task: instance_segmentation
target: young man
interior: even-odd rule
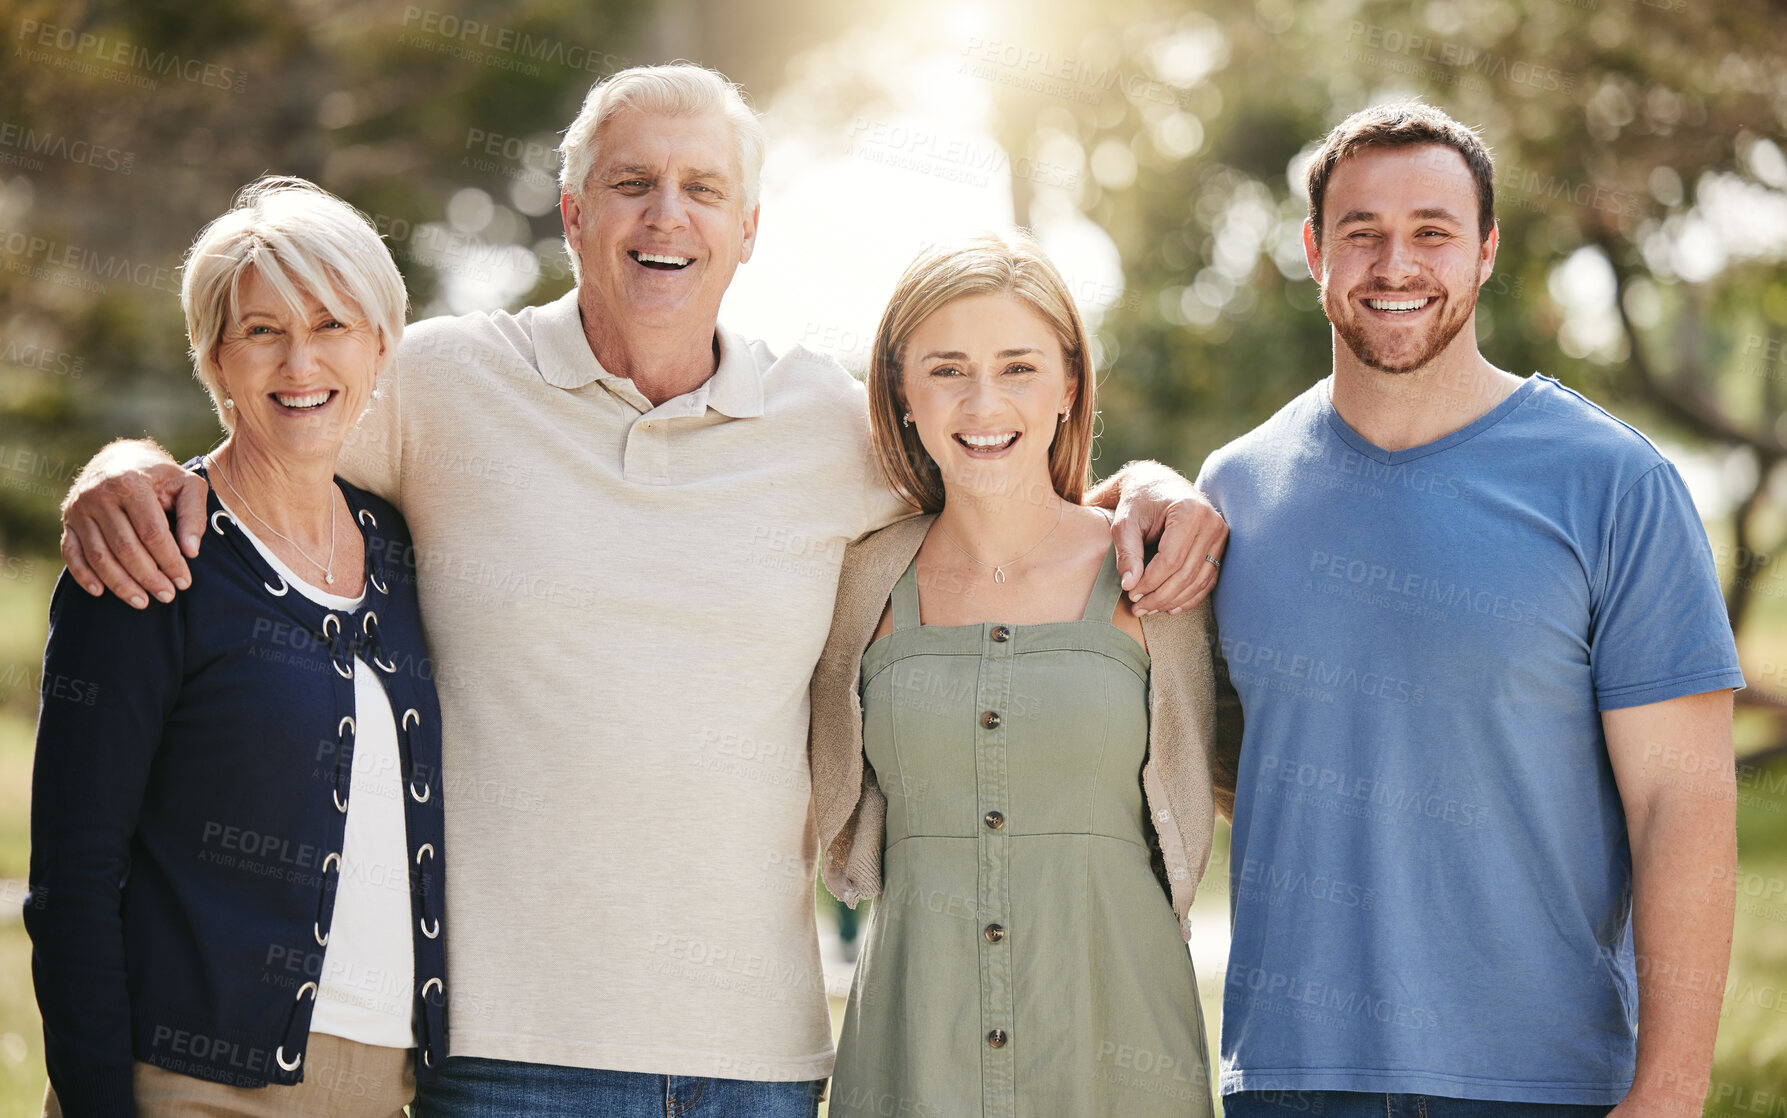
[[[1517,377],[1492,366],[1476,349],[1473,310],[1497,249],[1490,154],[1474,133],[1425,104],[1370,108],[1339,124],[1309,165],[1305,249],[1334,337],[1332,374],[1207,461],[1200,483],[1233,527],[1223,579],[1215,598],[1222,650],[1246,717],[1232,840],[1233,933],[1222,1025],[1222,1083],[1228,1114],[1420,1115],[1700,1114],[1729,954],[1735,850],[1729,692],[1743,683],[1703,529],[1677,472],[1643,436],[1548,376]]]

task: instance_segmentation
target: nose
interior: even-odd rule
[[[997,409],[1002,396],[991,376],[977,375],[969,378],[963,402],[965,410],[970,417],[977,418],[993,414]]]
[[[321,367],[318,342],[309,331],[299,330],[291,333],[286,355],[285,365],[287,373],[295,378],[301,379],[317,372]]]
[[[646,222],[652,229],[675,230],[688,226],[688,203],[676,186],[659,188],[654,193],[646,214]]]
[[[1404,236],[1393,234],[1385,238],[1381,251],[1373,269],[1375,276],[1395,286],[1405,283],[1419,276],[1420,268],[1412,241]]]

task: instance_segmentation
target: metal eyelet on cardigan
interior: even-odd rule
[[[373,663],[388,674],[393,674],[396,670],[395,666],[383,657],[382,641],[374,630],[374,626],[378,620],[376,612],[369,609],[363,618],[362,625],[364,633],[371,643],[373,651],[372,659]]]
[[[357,726],[352,716],[343,716],[338,725],[338,738],[344,737],[344,727],[346,732],[357,733]]]
[[[286,1071],[293,1071],[298,1069],[302,1062],[303,1056],[301,1052],[294,1060],[288,1064],[283,1055],[283,1044],[276,1049],[276,1059],[280,1068]]]
[[[363,524],[370,523],[371,527],[378,528],[378,523],[375,516],[367,509],[360,509],[357,515],[357,519]]]
[[[345,679],[353,679],[353,672],[351,666],[344,668],[342,664],[332,659],[331,663],[338,675]]]
[[[434,855],[434,849],[431,843],[425,843],[417,850],[415,860],[417,865],[420,865],[422,857],[425,853],[432,858]]]
[[[419,926],[422,933],[426,938],[431,939],[437,938],[439,934],[439,919],[436,918],[433,925],[433,930],[430,930],[426,917],[419,919]]]
[[[409,784],[409,790],[412,797],[418,804],[428,802],[431,796],[431,789],[429,785],[424,783],[422,792],[418,795],[415,789],[415,783],[413,777]]]
[[[425,1067],[433,1067],[432,1054],[432,1050],[430,1046],[424,1045],[422,1051],[422,1060]]]
[[[431,987],[438,988],[441,992],[444,999],[444,982],[438,977],[432,977],[425,982],[420,993],[421,998],[425,1003],[427,1000],[428,992]]]
[[[334,638],[330,635],[330,623],[334,623],[337,637],[342,632],[342,626],[339,617],[332,612],[326,614],[322,626],[322,630],[324,639],[332,642]]]
[[[329,938],[328,934],[321,931],[320,927],[320,923],[313,923],[313,932],[315,940],[319,946],[326,946],[328,942]]]
[[[213,531],[220,535],[224,535],[223,530],[218,526],[217,521],[219,517],[227,517],[234,523],[234,518],[230,516],[227,510],[221,509],[213,513],[210,519],[210,526]]]
[[[321,869],[326,875],[329,871],[331,861],[335,862],[338,867],[341,862],[341,855],[336,852],[332,852],[326,857]]]
[[[339,812],[345,814],[348,810],[348,803],[341,798],[338,789],[332,789],[331,792],[333,801]]]
[[[279,588],[275,589],[271,584],[263,583],[264,588],[272,595],[276,597],[283,597],[288,593],[290,588],[283,576],[276,573],[276,577],[279,578],[280,584]]]
[[[412,707],[405,710],[402,716],[401,723],[401,728],[406,731],[409,729],[409,722],[412,716],[415,717],[418,727],[420,723],[420,715],[417,709]]]
[[[413,800],[418,803],[427,803],[431,796],[431,787],[424,781],[422,793],[417,793],[413,774],[408,783],[409,792]],[[401,728],[407,734],[410,728],[410,720],[413,716],[418,727],[420,723],[420,714],[414,707],[405,709],[401,719]]]
[[[380,582],[375,571],[369,571],[367,576],[369,581],[380,594],[388,594],[386,586]]]

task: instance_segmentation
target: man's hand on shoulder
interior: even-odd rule
[[[64,502],[61,552],[71,577],[91,595],[98,596],[108,589],[136,608],[146,608],[150,595],[165,603],[192,583],[186,560],[198,555],[204,522],[207,485],[203,479],[177,465],[166,451],[151,441],[122,440],[105,447],[82,469]],[[179,544],[165,521],[169,510],[175,511]]]
[[[1222,517],[1190,481],[1168,467],[1152,462],[1131,462],[1086,497],[1085,503],[1114,510],[1113,531],[1122,583],[1138,616],[1154,613],[1179,613],[1203,602],[1215,587],[1229,529]],[[1156,543],[1156,555],[1143,568],[1144,542]]]

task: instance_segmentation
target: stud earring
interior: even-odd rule
[[[224,403],[225,409],[233,409],[235,406],[232,398],[226,396]]]
[[[903,416],[902,421],[902,425],[909,428],[912,424],[912,417],[910,412],[906,412]]]

